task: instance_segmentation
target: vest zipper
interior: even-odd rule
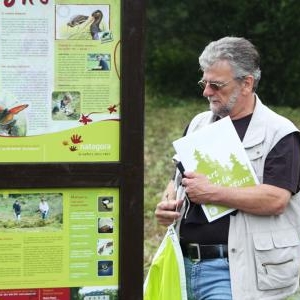
[[[279,263],[273,263],[269,262],[265,263],[262,263],[263,268],[264,267],[266,274],[268,274],[268,271],[267,266],[271,265],[269,266],[273,265],[273,266],[285,264],[293,261],[293,259],[290,259]]]

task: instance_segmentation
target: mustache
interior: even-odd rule
[[[217,101],[219,99],[215,97],[207,96],[209,97],[206,97],[209,102],[213,101]]]

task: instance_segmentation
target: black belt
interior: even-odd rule
[[[199,261],[205,259],[227,258],[228,258],[228,247],[226,244],[206,245],[201,245],[197,243],[192,243],[184,244],[180,243],[183,255],[184,256],[189,258],[193,261]]]

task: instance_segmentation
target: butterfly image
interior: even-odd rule
[[[14,118],[14,116],[25,109],[30,105],[27,104],[22,104],[9,109],[0,106],[0,125],[6,125],[12,122]]]

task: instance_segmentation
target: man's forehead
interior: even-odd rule
[[[212,65],[203,70],[203,77],[207,78],[205,77],[209,76],[209,77],[213,76],[222,76],[220,77],[227,76],[232,76],[233,73],[232,68],[228,61],[222,60],[216,62]]]

